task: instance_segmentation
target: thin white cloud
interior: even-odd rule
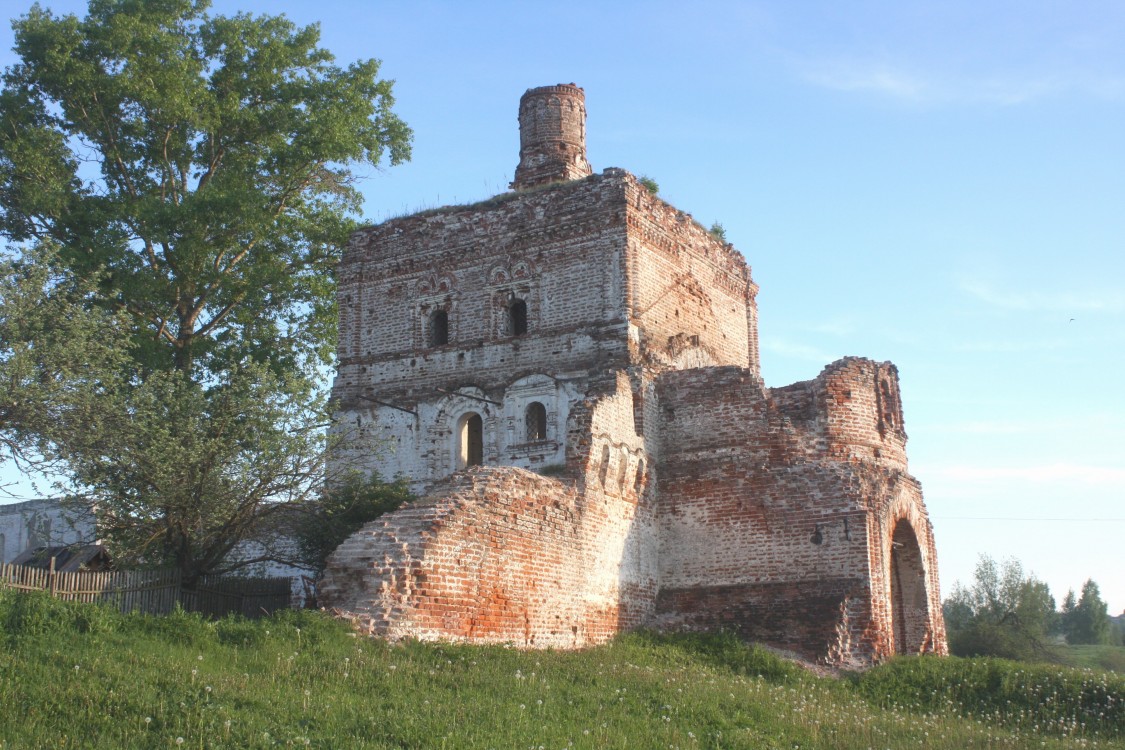
[[[839,355],[831,354],[808,345],[796,343],[773,337],[769,337],[762,340],[762,348],[772,353],[807,361],[825,364],[839,359]]]
[[[1048,419],[1040,417],[1033,420],[1005,419],[990,419],[928,423],[924,427],[926,432],[932,434],[973,435],[1005,435],[1059,433],[1079,431],[1085,434],[1097,431],[1103,440],[1120,436],[1125,438],[1125,426],[1108,414],[1078,413],[1068,416]]]
[[[1014,354],[1032,352],[1054,351],[1074,346],[1074,340],[1051,339],[1049,340],[1019,341],[957,341],[951,347],[953,351],[962,352],[985,353],[1010,353]]]
[[[989,305],[1002,309],[1018,311],[1089,312],[1104,312],[1115,313],[1125,310],[1125,295],[1119,292],[1091,292],[1083,294],[1072,292],[1036,292],[1000,290],[985,282],[979,281],[964,281],[958,286],[962,291]]]
[[[1080,483],[1090,485],[1120,485],[1125,489],[1125,468],[1067,463],[1056,463],[1038,466],[997,466],[985,467],[981,466],[959,465],[929,468],[928,476],[939,476],[944,479],[960,481],[1022,481],[1039,483],[1048,482],[1059,482]]]
[[[926,82],[905,72],[880,65],[864,65],[847,62],[837,62],[813,66],[805,73],[807,80],[817,85],[834,90],[849,92],[869,92],[887,95],[893,98],[917,102],[923,101],[932,97],[933,93]]]
[[[928,425],[926,431],[932,434],[979,435],[1012,435],[1030,432],[1042,428],[1014,422],[1002,421],[975,421],[960,423]]]
[[[1095,76],[1069,76],[1058,73],[1035,75],[944,76],[914,71],[904,66],[887,63],[856,60],[817,61],[803,66],[803,76],[813,84],[833,90],[876,94],[914,104],[933,105],[957,103],[974,103],[1004,106],[1014,106],[1069,92],[1078,92],[1106,99],[1119,99],[1125,91],[1125,80]]]
[[[851,319],[840,317],[824,321],[819,323],[806,326],[804,330],[815,333],[841,337],[854,335],[856,328],[856,324]]]

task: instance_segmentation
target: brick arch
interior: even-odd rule
[[[891,632],[894,653],[899,654],[919,653],[928,650],[930,616],[926,583],[926,573],[920,545],[913,528],[907,520],[901,519],[896,522],[891,537],[888,557],[889,565]]]
[[[479,434],[480,463],[487,464],[494,461],[498,414],[496,408],[490,404],[484,392],[477,386],[464,386],[456,393],[449,393],[438,402],[432,416],[423,427],[425,438],[434,448],[427,459],[430,469],[430,476],[436,480],[473,465],[478,462],[466,462],[465,446],[466,428],[470,429],[475,442]],[[474,413],[481,419],[479,424],[468,425],[468,421]]]
[[[938,580],[935,546],[931,527],[917,487],[904,487],[900,485],[887,511],[884,524],[883,565],[885,603],[883,609],[886,614],[885,629],[888,654],[928,653],[933,652],[943,654],[947,652]]]

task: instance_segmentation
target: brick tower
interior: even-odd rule
[[[550,183],[579,179],[590,175],[592,171],[586,157],[585,126],[586,115],[584,90],[572,83],[528,89],[521,97],[519,111],[520,143],[520,159],[511,188],[521,190]]]

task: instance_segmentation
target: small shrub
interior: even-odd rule
[[[546,464],[538,468],[537,473],[546,477],[555,477],[564,475],[566,472],[566,465],[563,463]]]
[[[186,611],[177,603],[171,613],[162,616],[137,614],[133,618],[134,627],[143,632],[163,638],[180,645],[200,646],[217,642],[216,623],[207,619],[200,613]]]
[[[647,176],[642,175],[638,177],[638,183],[648,190],[651,195],[656,196],[659,192],[659,185],[655,180]]]
[[[44,591],[22,592],[0,587],[0,632],[13,639],[66,635],[76,632],[86,634],[95,634],[112,631],[119,617],[118,613],[108,606],[66,601],[54,598]]]
[[[404,479],[384,483],[376,473],[366,476],[359,472],[353,472],[335,486],[324,496],[310,505],[294,529],[301,562],[314,570],[323,570],[327,557],[346,539],[367,523],[408,503],[415,499]]]

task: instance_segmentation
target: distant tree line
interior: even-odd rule
[[[944,603],[943,609],[951,652],[961,656],[993,656],[1024,660],[1059,660],[1058,645],[1122,645],[1121,623],[1109,617],[1107,604],[1101,597],[1098,585],[1092,580],[1086,580],[1077,596],[1070,589],[1059,608],[1046,583],[1025,572],[1019,560],[1011,559],[998,563],[989,556],[982,555],[975,570],[973,583],[967,587],[958,583]]]

